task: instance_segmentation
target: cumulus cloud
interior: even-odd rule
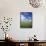
[[[27,18],[26,17],[25,18],[22,14],[21,16],[21,20],[23,21]]]
[[[31,22],[32,21],[31,17],[26,18],[24,15],[21,15],[21,21],[26,21]]]

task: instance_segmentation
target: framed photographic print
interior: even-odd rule
[[[20,28],[32,28],[32,12],[20,12]]]

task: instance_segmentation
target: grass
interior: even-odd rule
[[[32,28],[32,22],[24,21],[26,22],[22,21],[21,20],[20,27],[23,28]]]

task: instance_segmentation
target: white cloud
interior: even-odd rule
[[[30,22],[33,20],[30,20],[32,19],[28,20]]]
[[[30,23],[32,20],[30,16],[28,20]]]
[[[22,14],[21,17],[21,19],[22,21],[26,19],[26,16],[25,18]]]
[[[30,16],[29,19],[28,19],[22,15],[21,16],[21,21],[26,21],[31,22],[32,21]]]
[[[25,19],[25,21],[28,21],[28,19]]]

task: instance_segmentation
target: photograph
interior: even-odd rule
[[[32,12],[20,12],[20,28],[32,28]]]

